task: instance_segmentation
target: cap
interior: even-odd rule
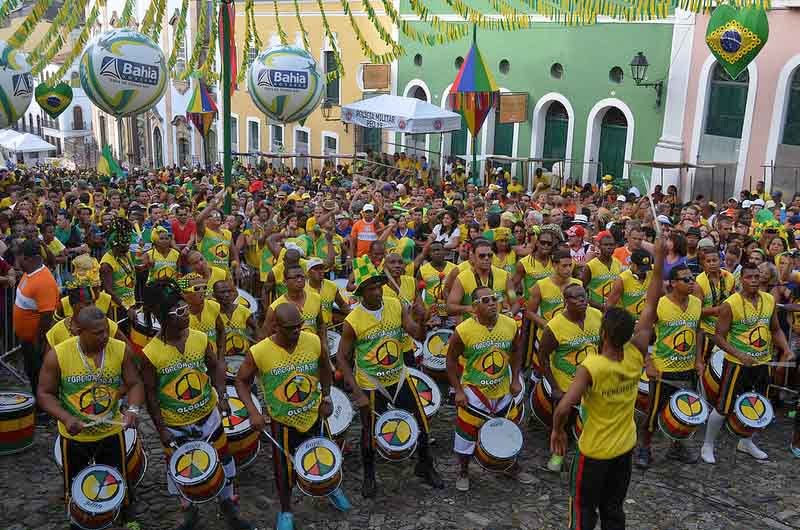
[[[598,242],[602,240],[603,238],[608,237],[612,237],[613,239],[613,236],[609,230],[604,230],[600,232],[595,236],[595,240]]]
[[[368,212],[366,211],[373,212],[374,212],[374,206],[370,203],[366,203],[362,208],[362,212]]]
[[[698,248],[716,248],[716,244],[713,239],[709,238],[702,238],[698,243]]]
[[[783,193],[779,190],[776,190],[772,192],[771,196],[776,199],[782,197]]]
[[[744,200],[743,202],[742,200],[741,206],[743,209],[747,209],[751,208],[752,204],[752,201],[748,200]]]
[[[640,271],[647,271],[651,269],[652,265],[652,258],[650,254],[646,250],[638,249],[633,251],[631,255],[631,262],[637,265]]]
[[[668,216],[662,214],[657,217],[657,221],[661,224],[665,224],[671,226],[673,224],[669,217],[666,217]]]
[[[776,205],[775,201],[771,200],[767,200],[769,201],[766,201],[765,206],[767,209],[771,209],[775,207]]]
[[[312,258],[306,261],[305,267],[306,271],[308,271],[315,267],[319,266],[324,265],[324,261],[318,258]]]
[[[565,232],[568,237],[577,237],[584,238],[586,230],[582,226],[578,225],[574,225]]]
[[[753,200],[753,205],[756,206],[760,206],[764,207],[765,206],[765,202],[763,199],[759,198],[754,201]]]
[[[573,223],[585,225],[588,224],[588,218],[586,215],[582,214],[576,214],[573,219]]]
[[[626,202],[626,200],[627,200],[625,195],[618,195],[616,199],[617,202]]]
[[[636,186],[631,186],[628,191],[628,195],[633,195],[634,197],[639,198],[641,197],[641,193]]]
[[[691,227],[687,230],[686,235],[689,236],[694,236],[699,238],[701,237],[701,233],[699,228],[697,227]]]
[[[737,198],[735,196],[731,196],[728,200],[729,202],[732,201],[733,201],[737,203],[739,202]]]

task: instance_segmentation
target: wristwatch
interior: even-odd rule
[[[141,410],[139,406],[130,406],[127,408],[127,412],[138,416],[140,414]]]

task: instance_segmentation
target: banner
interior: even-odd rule
[[[528,109],[528,93],[499,93],[499,123],[504,124],[522,123],[527,121]]]
[[[394,115],[378,113],[361,110],[350,110],[342,114],[342,121],[346,123],[352,123],[362,127],[371,128],[395,128],[399,127],[400,118]]]
[[[385,90],[389,88],[390,78],[390,64],[363,64],[363,87],[367,90]]]

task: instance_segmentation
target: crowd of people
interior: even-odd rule
[[[561,471],[569,445],[566,432],[580,426],[571,479],[571,529],[625,528],[623,505],[633,465],[646,469],[651,463],[651,441],[676,387],[701,392],[710,409],[699,459],[713,465],[715,440],[740,394],[755,391],[782,407],[798,386],[794,357],[800,338],[800,193],[785,204],[781,192],[765,193],[763,183],[719,205],[702,196],[684,202],[674,186],[646,191],[604,177],[596,186],[557,181],[538,170],[530,190],[507,170],[489,168],[478,186],[451,160],[445,165],[445,179],[433,178],[425,159],[371,154],[364,165],[332,165],[310,172],[266,162],[235,167],[232,186],[225,188],[220,168],[136,170],[119,180],[89,172],[34,168],[0,169],[0,286],[15,290],[11,318],[42,423],[55,418],[61,438],[66,503],[70,503],[70,481],[91,461],[125,469],[124,429],[134,428],[145,408],[168,456],[188,440],[207,440],[218,451],[225,477],[219,508],[230,528],[253,528],[238,513],[235,466],[222,421],[230,412],[225,359],[232,355],[245,355],[234,382],[254,430],[267,432],[274,443],[272,459],[281,508],[275,527],[293,529],[291,494],[296,479],[292,451],[309,438],[328,431],[332,386],[348,392],[359,414],[363,498],[376,497],[376,421],[389,410],[402,409],[418,424],[416,476],[436,489],[444,487],[430,451],[431,425],[407,368],[425,368],[420,346],[431,331],[450,330],[439,384],[457,410],[453,448],[460,461],[456,490],[470,490],[469,463],[481,449],[480,430],[492,417],[517,421],[524,415],[521,394],[544,393],[551,432],[549,471]],[[723,357],[715,396],[702,387],[715,353]],[[687,463],[699,460],[676,436],[667,456]],[[736,449],[760,460],[768,458],[751,436],[741,436]],[[194,527],[198,517],[196,506],[179,495],[184,530]],[[501,471],[523,485],[536,479],[517,461]],[[338,487],[326,496],[339,511],[351,508],[346,493]],[[791,452],[800,459],[800,417],[796,416]],[[643,379],[649,400],[634,414]],[[335,329],[341,339],[332,351],[328,332]],[[135,501],[135,488],[127,489],[126,507]],[[180,493],[170,477],[169,494]],[[260,404],[250,397],[257,386]],[[86,395],[95,407],[87,413]]]

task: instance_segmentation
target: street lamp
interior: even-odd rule
[[[646,75],[649,63],[646,57],[642,51],[639,51],[633,58],[630,63],[631,73],[637,87],[651,87],[655,89],[656,93],[656,105],[658,108],[661,104],[661,100],[663,88],[663,81],[652,82],[646,82]]]

